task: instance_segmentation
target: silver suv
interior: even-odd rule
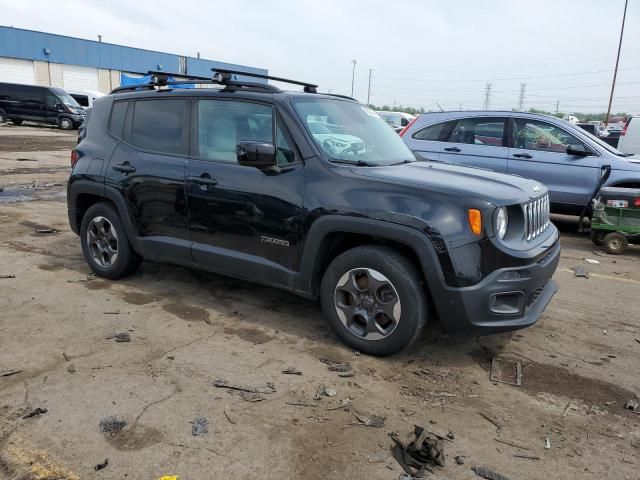
[[[558,213],[578,214],[588,204],[606,166],[611,166],[611,173],[605,185],[640,189],[640,159],[621,152],[580,128],[566,121],[551,116],[518,112],[482,111],[423,113],[401,133],[403,140],[420,159],[484,168],[534,179],[546,185],[550,191],[551,210]]]

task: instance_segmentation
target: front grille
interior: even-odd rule
[[[525,224],[525,232],[526,240],[530,241],[534,239],[544,232],[550,223],[549,206],[549,202],[548,195],[545,195],[523,205]]]

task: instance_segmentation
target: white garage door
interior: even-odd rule
[[[99,89],[98,71],[96,68],[76,66],[64,65],[63,68],[63,88],[70,91],[87,90],[98,91]]]
[[[35,84],[34,62],[30,60],[26,60],[9,58],[0,58],[0,81],[25,84]]]

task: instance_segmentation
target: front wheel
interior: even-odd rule
[[[407,258],[391,248],[374,246],[363,246],[346,251],[333,260],[324,274],[321,285],[321,300],[323,311],[333,329],[339,338],[353,348],[364,353],[381,356],[393,354],[410,345],[418,336],[426,322],[428,315],[428,306],[421,274]]]
[[[117,211],[111,204],[105,202],[93,205],[88,209],[83,218],[80,231],[81,243],[84,256],[88,264],[97,275],[105,278],[114,279],[124,277],[134,272],[139,266],[141,259],[130,244],[126,233]]]
[[[625,234],[616,232],[612,232],[604,236],[603,243],[603,247],[606,252],[612,254],[621,254],[625,251],[628,246],[628,240]]]
[[[11,121],[14,125],[18,126],[22,124],[23,122],[23,120],[21,119],[12,119]]]
[[[68,118],[64,117],[59,119],[59,127],[64,130],[69,130],[73,129],[74,125],[72,120]]]

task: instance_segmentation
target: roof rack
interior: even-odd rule
[[[215,68],[211,70],[215,73],[212,78],[198,76],[177,74],[159,71],[148,71],[146,74],[151,76],[151,82],[144,84],[140,84],[117,87],[110,92],[112,94],[128,91],[135,91],[140,89],[155,90],[164,87],[169,87],[177,85],[198,84],[210,84],[223,86],[225,91],[234,91],[240,89],[250,89],[276,93],[281,91],[278,87],[265,83],[253,82],[235,79],[234,76],[238,75],[255,78],[268,79],[303,86],[306,93],[317,93],[317,85],[283,78],[259,74],[233,70]],[[173,76],[187,77],[187,80],[168,80]]]
[[[284,78],[260,74],[219,68],[212,68],[214,75],[214,79],[218,80],[221,84],[225,84],[229,82],[237,82],[239,81],[231,79],[233,75],[241,75],[246,77],[250,77],[270,80],[297,85],[303,86],[306,93],[317,93],[317,89],[318,85]],[[246,83],[245,81],[240,83]]]

